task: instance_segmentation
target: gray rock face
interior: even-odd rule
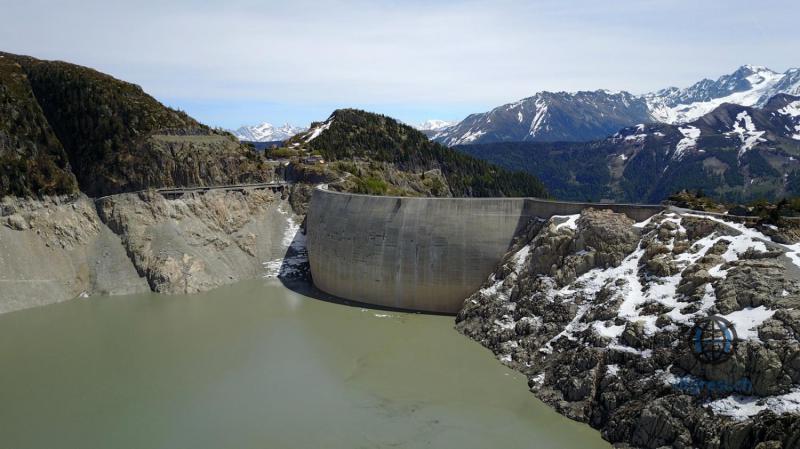
[[[153,291],[165,293],[195,293],[239,280],[252,278],[263,272],[262,263],[282,256],[286,249],[282,244],[289,214],[278,209],[282,199],[269,191],[235,192],[214,191],[204,194],[189,194],[180,199],[168,200],[155,193],[123,194],[101,200],[98,205],[98,211],[104,222],[119,235],[136,268],[147,280]]]
[[[105,198],[96,203],[85,197],[50,197],[42,200],[3,198],[0,209],[0,313],[97,294],[127,294],[154,291],[164,293],[193,293],[240,280],[266,275],[270,269],[280,267],[296,225],[289,204],[279,196],[266,191],[238,192],[212,191],[203,195],[190,193],[179,199],[168,200],[156,193],[123,194]]]
[[[0,202],[0,313],[63,301],[82,295],[103,294],[126,294],[147,291],[147,283],[139,276],[116,235],[101,222],[90,199],[81,196],[75,197],[52,197],[39,200],[23,200],[7,197]]]
[[[572,227],[561,219],[532,223],[482,289],[467,299],[457,318],[457,329],[491,349],[505,364],[526,374],[532,392],[564,415],[599,428],[606,439],[624,446],[733,449],[760,447],[796,447],[800,438],[800,407],[788,398],[800,390],[800,320],[800,285],[791,275],[796,269],[784,254],[792,249],[715,220],[665,213],[639,224],[610,211],[585,210]],[[719,313],[734,323],[741,338],[731,358],[718,365],[703,364],[692,355],[688,336],[695,319]],[[765,405],[750,409],[746,406],[760,400]]]

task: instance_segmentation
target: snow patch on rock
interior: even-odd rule
[[[672,158],[680,161],[686,152],[696,147],[697,141],[701,133],[699,129],[693,126],[687,126],[685,127],[680,127],[679,130],[684,137],[679,141],[673,154]]]

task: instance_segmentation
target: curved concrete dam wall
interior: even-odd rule
[[[396,308],[436,312],[455,313],[460,309],[465,298],[478,289],[511,246],[514,238],[533,217],[549,218],[554,215],[575,214],[588,207],[605,208],[624,213],[639,222],[663,210],[660,206],[560,202],[526,198],[423,198],[358,195],[315,189],[312,196],[306,221],[308,254],[314,283],[320,290],[343,299]]]

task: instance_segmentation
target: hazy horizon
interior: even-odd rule
[[[163,4],[150,0],[134,3],[67,0],[54,5],[40,1],[5,2],[2,7],[7,19],[0,32],[1,50],[48,59],[58,59],[89,66],[140,86],[164,103],[182,110],[211,125],[232,128],[267,121],[277,125],[287,122],[298,125],[324,119],[337,107],[355,107],[385,114],[413,124],[429,119],[455,120],[547,90],[563,91],[607,89],[643,93],[671,86],[685,87],[703,78],[715,79],[745,64],[762,65],[780,72],[800,64],[796,59],[796,18],[800,13],[800,3],[785,1],[758,4],[733,0],[725,8],[696,2],[619,1],[612,5],[582,0],[569,5],[555,1],[516,2],[442,1],[435,2],[297,1],[290,4],[244,0],[190,2],[183,0]]]

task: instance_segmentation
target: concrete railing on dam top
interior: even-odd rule
[[[314,284],[324,292],[345,299],[401,309],[450,313],[457,313],[466,297],[479,288],[509,249],[515,237],[532,218],[575,214],[588,207],[611,209],[641,221],[663,210],[663,206],[564,202],[527,198],[422,198],[361,195],[329,191],[318,188],[313,193],[306,220],[308,254]]]

